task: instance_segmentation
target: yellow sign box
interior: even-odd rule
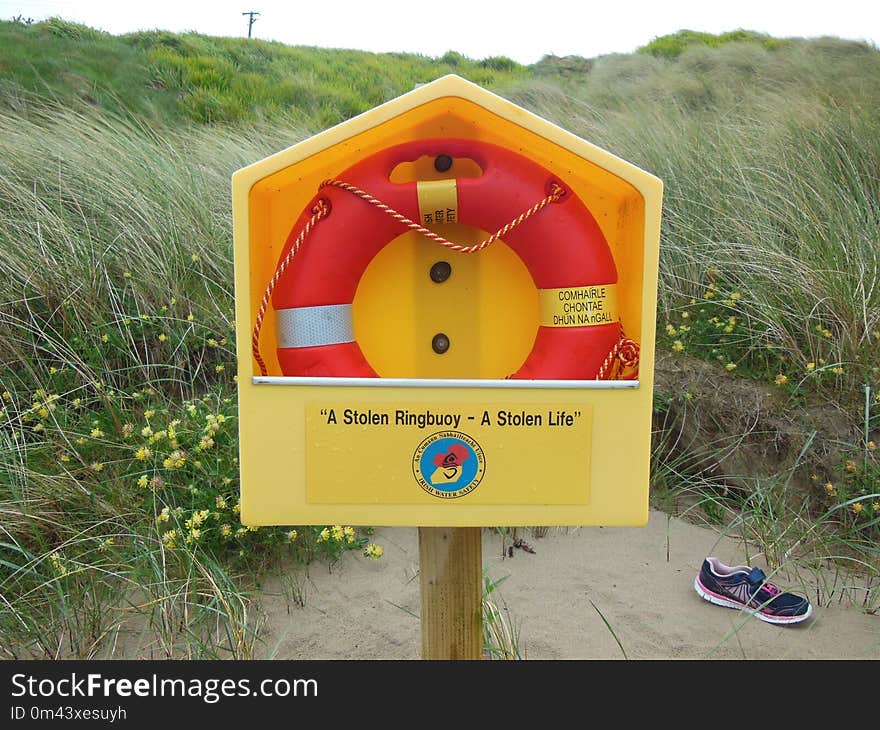
[[[647,521],[656,304],[662,185],[659,179],[545,120],[457,76],[446,76],[234,173],[232,184],[234,233],[242,522],[248,525],[346,524],[432,526],[541,525],[643,525]],[[586,280],[565,277],[582,258],[606,272]],[[465,251],[519,216],[521,220],[475,252]],[[599,252],[581,250],[588,239],[603,243]],[[513,185],[519,172],[530,184]]]

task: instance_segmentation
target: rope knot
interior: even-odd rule
[[[331,212],[331,205],[328,199],[322,197],[318,199],[314,206],[311,208],[311,212],[315,215],[321,218],[326,217]]]
[[[566,189],[561,185],[555,181],[551,180],[548,184],[547,189],[550,197],[552,198],[553,202],[557,202],[566,195]]]
[[[638,365],[640,357],[640,349],[638,344],[629,338],[625,338],[620,344],[620,348],[618,353],[618,357],[622,364],[626,368],[632,368]]]

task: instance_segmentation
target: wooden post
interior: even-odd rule
[[[422,645],[422,658],[426,660],[478,660],[482,658],[482,565],[481,528],[461,528],[419,527],[420,590],[420,618]]]

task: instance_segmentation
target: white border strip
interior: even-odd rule
[[[257,385],[312,386],[398,387],[449,388],[503,388],[524,389],[528,388],[549,389],[636,389],[640,387],[640,380],[531,380],[511,379],[507,380],[485,379],[426,379],[380,378],[326,377],[254,376],[252,382]]]

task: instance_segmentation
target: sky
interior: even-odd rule
[[[866,41],[880,47],[880,4],[874,0],[835,0],[829,3],[804,0],[612,0],[606,3],[569,0],[502,0],[434,0],[427,2],[392,0],[213,0],[206,2],[159,0],[0,0],[0,19],[31,18],[36,21],[56,16],[115,34],[156,29],[220,36],[248,37],[250,11],[258,12],[251,28],[252,37],[289,44],[385,52],[400,51],[438,57],[451,49],[475,60],[493,56],[506,56],[524,64],[533,64],[546,55],[594,57],[614,53],[629,53],[657,37],[683,29],[719,33],[743,28],[780,37],[808,37],[829,36]]]

